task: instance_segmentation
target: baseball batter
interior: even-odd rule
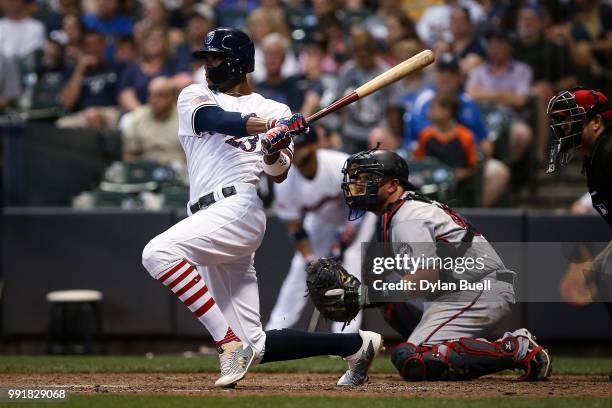
[[[514,300],[513,282],[514,272],[507,270],[498,255],[486,239],[457,213],[444,204],[430,200],[415,192],[408,180],[408,165],[400,156],[391,151],[375,149],[358,153],[349,157],[343,169],[344,181],[342,185],[346,201],[354,218],[369,210],[379,216],[378,239],[390,251],[389,256],[410,252],[417,257],[423,252],[425,257],[435,257],[443,249],[450,252],[454,258],[480,259],[484,267],[458,272],[457,268],[419,267],[407,274],[396,275],[401,283],[415,282],[416,290],[407,291],[410,297],[424,298],[424,311],[420,320],[407,339],[392,351],[392,361],[404,379],[412,381],[423,380],[459,380],[473,378],[507,369],[519,368],[525,370],[524,380],[543,380],[551,374],[551,362],[548,352],[536,343],[534,337],[525,329],[519,329],[494,342],[483,340],[509,313]],[[444,291],[433,294],[423,288],[422,281],[431,284],[460,280],[481,284],[485,279],[490,283],[461,291]],[[340,293],[337,288],[325,288],[321,292],[332,294]],[[347,303],[347,310],[354,310],[354,306]],[[434,243],[449,243],[442,246]],[[331,305],[337,311],[337,305]],[[326,267],[329,273],[329,262]]]
[[[361,385],[367,380],[367,371],[374,357],[382,347],[382,337],[377,333],[361,331],[357,334],[336,334],[310,333],[287,329],[264,332],[260,321],[257,277],[253,266],[254,254],[263,239],[266,222],[262,204],[256,192],[256,184],[263,170],[279,183],[286,178],[293,157],[292,136],[308,130],[303,115],[291,113],[288,107],[253,92],[245,76],[254,68],[254,45],[246,34],[236,29],[218,28],[207,34],[202,48],[194,52],[194,57],[204,59],[207,83],[190,85],[181,92],[177,102],[179,115],[179,138],[186,155],[190,186],[189,216],[149,242],[142,253],[143,264],[151,276],[169,288],[193,313],[210,333],[218,346],[221,374],[215,386],[232,386],[243,377],[254,360],[261,363],[320,355],[339,355],[347,360],[349,368],[339,381],[338,385]]]
[[[341,169],[348,155],[344,153],[317,147],[317,135],[313,128],[308,132],[293,139],[295,151],[293,164],[284,183],[275,185],[275,209],[278,216],[287,224],[290,236],[296,248],[288,274],[283,283],[276,303],[271,314],[266,329],[276,329],[295,326],[308,300],[304,295],[306,291],[306,267],[318,257],[331,255],[342,258],[345,268],[353,275],[360,276],[360,257],[342,257],[346,250],[350,253],[352,246],[360,247],[360,243],[356,241],[351,245],[351,241],[358,231],[358,222],[346,222],[348,211],[341,192],[338,187],[342,181]],[[345,327],[343,323],[336,322],[332,323],[332,332],[357,332],[361,323],[361,313]]]

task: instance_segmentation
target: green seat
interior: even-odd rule
[[[453,169],[440,161],[431,157],[427,157],[422,160],[411,160],[407,162],[410,170],[410,181],[419,189],[421,193],[433,199],[443,201],[447,201],[454,190],[456,184],[455,182]]]
[[[101,182],[100,189],[104,191],[113,192],[134,193],[148,191],[156,191],[166,185],[178,184],[177,174],[172,168],[153,161],[135,161],[126,163],[120,162],[113,163],[105,172],[104,181]]]
[[[125,209],[140,208],[142,205],[137,195],[128,193],[116,192],[112,192],[97,190],[92,192],[91,192],[94,208],[123,208]]]
[[[189,200],[189,191],[188,187],[180,185],[175,185],[163,188],[160,193],[164,197],[163,206],[167,208],[186,208],[186,204]]]

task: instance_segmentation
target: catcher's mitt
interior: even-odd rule
[[[345,270],[339,262],[329,258],[319,258],[308,267],[307,272],[307,285],[308,291],[316,307],[325,318],[339,322],[350,322],[358,313],[360,309],[360,281]]]

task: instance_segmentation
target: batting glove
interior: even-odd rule
[[[291,133],[288,130],[287,126],[283,125],[279,125],[267,131],[261,139],[262,152],[266,155],[274,154],[281,150],[289,147],[292,139]]]
[[[296,113],[289,117],[278,119],[269,119],[267,125],[268,129],[274,128],[279,125],[283,125],[287,126],[289,132],[294,133],[292,134],[304,133],[308,131],[308,124],[305,119],[303,115],[299,113]]]

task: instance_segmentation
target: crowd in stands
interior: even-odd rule
[[[316,123],[321,145],[351,153],[377,145],[398,150],[411,161],[430,159],[454,173],[456,203],[468,206],[504,205],[519,190],[532,182],[548,150],[547,101],[559,90],[580,84],[612,93],[612,8],[608,0],[433,0],[429,1],[383,0],[0,0],[0,115],[18,111],[51,121],[61,128],[119,129],[123,136],[123,159],[127,162],[139,159],[155,160],[165,164],[184,160],[176,135],[176,96],[187,84],[204,81],[202,62],[192,58],[191,51],[200,47],[207,32],[220,25],[246,29],[255,44],[256,66],[249,78],[256,92],[289,105],[292,111],[311,114],[384,71],[428,47],[434,51],[437,63]]]

